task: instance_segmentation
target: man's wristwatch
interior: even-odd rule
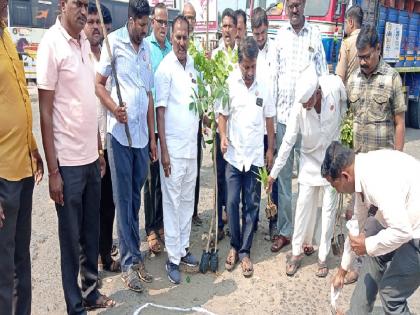
[[[99,148],[98,153],[100,156],[104,156],[104,150],[100,149]]]

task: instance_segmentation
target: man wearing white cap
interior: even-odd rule
[[[333,221],[337,200],[337,195],[326,179],[322,178],[320,171],[324,156],[327,148],[332,141],[339,139],[342,118],[346,111],[346,92],[340,77],[333,75],[325,75],[318,78],[314,65],[312,64],[302,71],[296,91],[296,101],[293,107],[284,138],[269,178],[270,191],[274,181],[285,164],[300,132],[302,136],[300,168],[298,180],[299,184],[299,193],[296,208],[294,231],[292,242],[292,254],[288,258],[286,268],[286,274],[293,277],[303,260],[303,245],[312,243],[317,214],[319,193],[323,190],[322,211],[322,229],[318,257],[318,270],[316,274],[319,277],[326,277],[328,273],[328,268],[326,264],[326,258],[330,249],[330,241],[333,230]]]

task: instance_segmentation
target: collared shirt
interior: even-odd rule
[[[52,118],[55,153],[61,166],[77,166],[89,164],[98,159],[98,127],[95,88],[94,84],[95,80],[93,63],[94,57],[91,51],[89,42],[84,32],[80,33],[79,40],[73,39],[62,26],[58,17],[56,23],[45,33],[38,48],[37,71],[37,81],[39,89],[54,91],[53,109]]]
[[[311,26],[306,20],[303,27],[298,34],[290,24],[280,29],[276,37],[277,86],[276,92],[277,122],[287,125],[291,109],[295,101],[295,89],[296,83],[301,71],[311,62],[315,63],[316,69],[318,76],[328,74],[328,69],[324,49],[322,44],[320,32],[317,27]]]
[[[0,110],[2,113],[0,116],[0,178],[12,181],[17,181],[33,175],[33,171],[31,159],[31,151],[38,149],[32,132],[32,117],[31,104],[26,84],[25,75],[22,62],[20,61],[14,44],[9,34],[4,25],[0,25],[3,30],[3,34],[0,38]]]
[[[223,40],[221,40],[220,45],[212,51],[211,57],[214,58],[220,50],[221,51],[225,53],[225,54],[229,59],[230,64],[234,65],[235,67],[237,64],[237,62],[234,62],[235,60],[234,56],[237,54],[237,47],[236,43],[233,49],[230,49],[225,46],[225,45]]]
[[[293,108],[280,149],[270,174],[272,178],[277,178],[278,174],[285,165],[299,133],[302,135],[300,163],[299,175],[298,179],[299,183],[311,186],[324,186],[329,184],[325,178],[322,178],[320,170],[324,159],[326,150],[332,141],[339,140],[342,118],[346,112],[347,106],[347,100],[345,88],[340,77],[334,75],[320,76],[320,83],[322,91],[321,110],[319,115],[314,108],[308,110],[304,108],[301,103],[296,102]]]
[[[259,167],[264,166],[264,123],[266,118],[270,118],[275,116],[275,105],[273,101],[272,96],[264,84],[260,84],[257,79],[253,83],[248,90],[243,80],[240,69],[235,69],[230,75],[227,81],[229,89],[229,107],[222,108],[221,106],[217,106],[217,112],[228,117],[228,134],[229,143],[227,151],[224,156],[225,160],[239,170],[248,172],[252,165]]]
[[[275,96],[276,86],[276,72],[275,61],[276,55],[275,42],[268,37],[266,43],[263,48],[259,51],[257,59],[257,64],[256,75],[259,81],[264,83],[267,87],[272,95],[273,100],[277,97]],[[275,122],[274,127],[276,131],[276,124]],[[265,128],[265,134],[268,132]]]
[[[363,231],[368,216],[368,212],[371,205],[376,206],[378,210],[375,217],[385,229],[381,230],[378,234],[366,238],[365,243],[368,256],[380,256],[396,250],[402,245],[413,239],[420,239],[420,183],[419,179],[420,169],[420,161],[405,153],[395,150],[379,150],[366,153],[356,154],[354,167],[355,181],[355,203],[353,220],[358,220],[359,230]],[[347,245],[347,251],[344,252],[341,265],[346,271],[350,267],[354,254]]]
[[[132,141],[132,148],[143,148],[148,144],[149,140],[147,118],[149,99],[148,94],[151,90],[153,86],[153,77],[149,44],[142,41],[137,52],[134,48],[130,40],[127,25],[111,33],[108,37],[112,55],[115,61],[115,65],[121,92],[122,100],[126,104],[128,116],[128,125]],[[112,134],[113,136],[121,145],[128,146],[128,140],[125,131],[125,126],[117,121],[115,117],[112,113],[108,112],[107,132]],[[107,50],[103,50],[101,56],[99,64],[96,70],[100,74],[105,77],[111,76],[111,62]],[[117,105],[119,103],[116,89],[115,80],[112,73],[111,87],[111,96]]]
[[[367,77],[363,74],[359,68],[351,75],[347,84],[347,92],[350,105],[354,113],[354,121],[353,132],[354,148],[356,152],[365,152],[385,148],[394,148],[395,126],[394,115],[407,111],[402,89],[402,83],[398,72],[387,64],[381,59],[377,67],[371,75]]]
[[[343,78],[344,78],[344,84],[346,84],[350,76],[359,66],[359,61],[357,53],[356,42],[359,32],[360,34],[360,29],[357,29],[350,34],[347,38],[343,40],[340,50],[338,63],[336,67],[336,74]]]
[[[198,114],[190,109],[190,104],[193,100],[193,90],[197,91],[197,73],[194,67],[194,62],[188,53],[185,69],[179,61],[173,51],[163,59],[159,66],[155,76],[156,82],[156,95],[157,97],[155,107],[165,107],[165,135],[169,156],[176,158],[197,159],[197,136],[199,119]]]

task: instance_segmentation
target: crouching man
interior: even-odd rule
[[[418,179],[420,172],[420,162],[412,157],[399,151],[389,150],[381,150],[358,154],[334,141],[327,150],[321,170],[322,176],[327,179],[338,192],[345,193],[355,193],[354,220],[358,220],[358,225],[361,232],[365,227],[370,213],[369,209],[377,209],[376,218],[383,227],[376,235],[368,236],[364,233],[347,238],[341,266],[333,279],[333,284],[336,289],[343,286],[344,278],[355,256],[366,255],[362,265],[361,271],[351,300],[350,309],[347,314],[366,314],[371,313],[378,291],[385,314],[411,314],[406,301],[416,290],[420,284],[420,183]]]
[[[188,251],[194,205],[195,187],[197,172],[197,137],[199,118],[197,114],[189,109],[192,98],[193,89],[197,90],[197,75],[194,65],[194,61],[188,53],[188,45],[189,39],[187,19],[183,16],[179,16],[173,21],[172,34],[173,50],[163,59],[158,68],[155,76],[156,84],[156,99],[158,132],[160,145],[160,159],[161,163],[160,174],[162,191],[163,217],[165,229],[165,243],[168,255],[166,266],[168,277],[172,283],[179,284],[181,280],[179,268],[180,263],[193,267],[198,266],[198,260]]]
[[[229,225],[231,236],[231,247],[226,260],[225,266],[228,271],[232,270],[240,259],[243,275],[248,277],[253,275],[253,265],[250,258],[250,254],[253,238],[253,233],[260,202],[261,192],[260,182],[258,180],[258,169],[264,166],[264,121],[266,122],[268,139],[268,149],[266,155],[267,163],[270,168],[273,161],[274,131],[273,118],[276,114],[274,102],[267,86],[261,84],[256,77],[257,58],[259,49],[256,42],[253,38],[249,37],[241,41],[238,51],[239,68],[235,69],[228,78],[229,94],[229,106],[225,108],[219,107],[219,128],[221,140],[221,150],[224,154],[224,158],[227,162],[226,169],[227,199],[227,209]],[[242,209],[243,215],[239,215],[239,205],[241,194],[244,201]],[[241,216],[243,218],[242,229],[240,223]]]

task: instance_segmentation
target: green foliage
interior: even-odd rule
[[[268,183],[269,172],[268,171],[266,167],[264,166],[259,168],[259,171],[257,175],[258,175],[258,179],[257,180],[261,183],[264,188],[267,187]]]
[[[348,110],[344,119],[343,120],[341,127],[341,131],[340,138],[341,143],[349,147],[349,148],[353,148],[353,125],[354,115],[350,108]]]

